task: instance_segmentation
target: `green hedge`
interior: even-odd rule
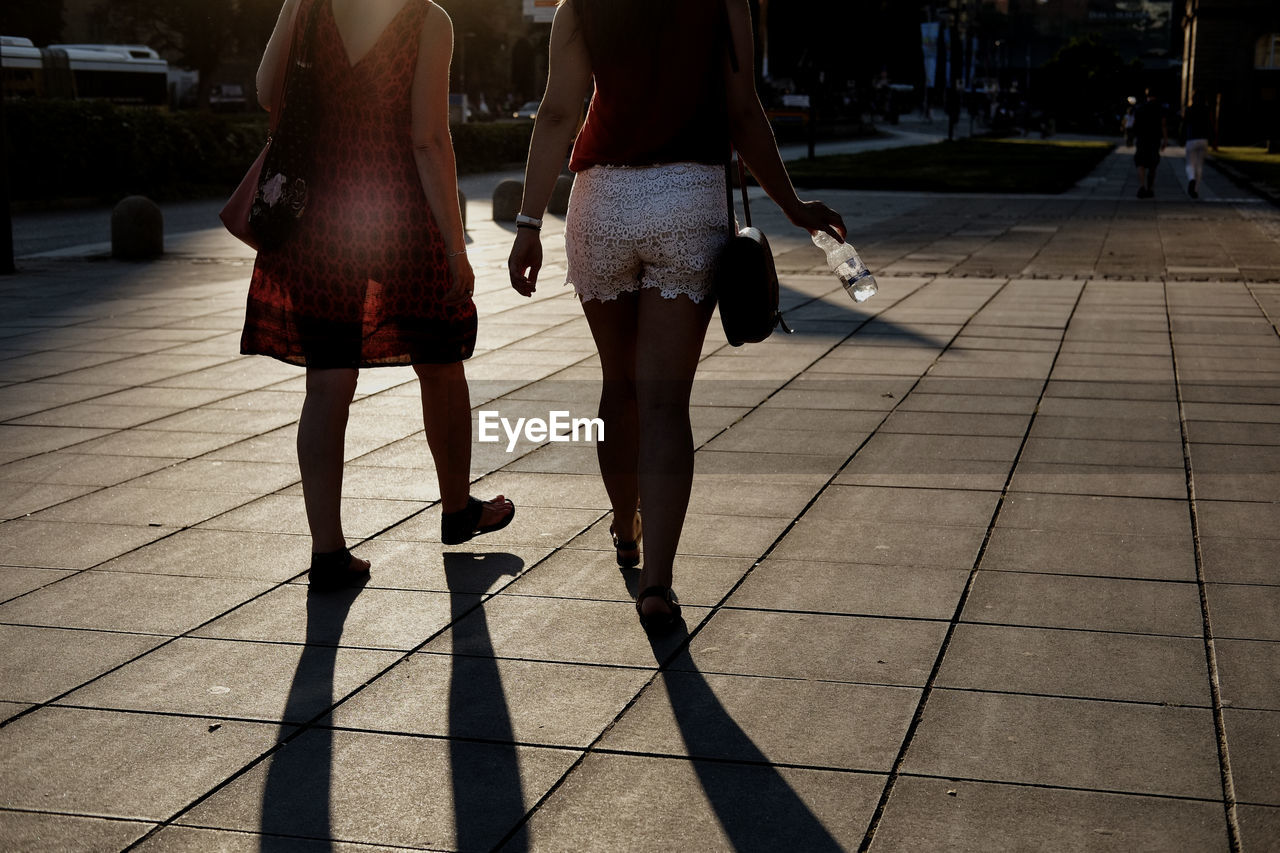
[[[472,173],[496,170],[516,164],[523,166],[527,156],[533,125],[531,121],[514,122],[475,123],[454,125],[451,129],[459,173]]]
[[[7,136],[6,151],[12,198],[18,201],[44,201],[73,198],[109,200],[136,193],[164,200],[221,192],[234,187],[265,141],[266,123],[259,120],[236,120],[214,114],[120,107],[94,101],[9,101],[4,105]]]
[[[130,194],[143,194],[160,201],[225,194],[235,187],[265,142],[267,129],[266,114],[230,115],[122,107],[94,101],[7,101],[4,106],[7,137],[5,155],[8,166],[12,199],[21,202],[46,202],[66,199],[115,200]],[[525,161],[532,122],[457,125],[452,129],[460,172],[486,171]]]

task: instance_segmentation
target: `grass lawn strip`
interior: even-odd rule
[[[956,141],[887,149],[788,162],[788,169],[795,184],[799,187],[872,190],[904,190],[946,192],[1062,193],[1088,174],[1114,149],[1114,143],[1087,141],[1051,141],[964,139]]]

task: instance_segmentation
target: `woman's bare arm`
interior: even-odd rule
[[[274,107],[271,101],[285,72],[292,41],[294,26],[301,0],[286,0],[282,7],[275,26],[265,49],[256,77],[257,98],[260,105],[269,112]]]
[[[466,301],[473,287],[474,274],[465,255],[466,237],[459,204],[455,155],[449,127],[449,71],[453,47],[453,24],[444,10],[432,3],[422,29],[412,92],[412,141],[417,168],[427,202],[442,233],[453,279],[451,296],[454,301]],[[407,2],[428,2],[428,0],[407,0]]]
[[[555,14],[551,31],[548,83],[536,117],[527,163],[521,212],[536,219],[542,218],[563,165],[580,117],[583,103],[590,90],[592,75],[589,54],[571,0],[560,5]],[[520,228],[508,264],[513,287],[526,296],[533,294],[542,260],[541,244],[536,230]]]
[[[566,2],[557,9],[553,22],[550,44],[548,82],[536,116],[526,171],[523,202],[521,212],[536,219],[542,217],[566,158],[566,153],[576,131],[585,98],[589,94],[592,76],[589,57],[572,2]]]
[[[846,230],[839,215],[818,201],[805,202],[798,198],[781,158],[772,129],[755,87],[754,50],[750,10],[747,0],[729,0],[729,25],[737,60],[737,70],[733,68],[726,55],[724,72],[727,95],[731,139],[760,185],[779,206],[792,223],[809,231],[824,231],[842,241]]]

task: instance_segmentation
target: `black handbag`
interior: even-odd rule
[[[276,248],[285,242],[306,210],[309,198],[308,178],[312,170],[312,142],[316,135],[317,109],[311,62],[315,28],[320,4],[327,0],[315,0],[308,11],[306,25],[300,37],[296,28],[290,51],[281,101],[272,107],[278,117],[263,153],[261,170],[248,218],[249,227],[260,249]]]
[[[726,188],[729,230],[733,235],[719,255],[713,287],[726,340],[733,346],[764,341],[779,325],[788,333],[793,332],[786,324],[779,309],[779,283],[773,256],[767,238],[759,229],[752,226],[744,165],[738,156],[737,171],[741,188],[746,227],[736,231],[733,200],[733,171],[730,163],[726,162]]]

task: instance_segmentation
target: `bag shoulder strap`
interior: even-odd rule
[[[295,67],[309,67],[315,30],[319,17],[317,8],[328,0],[300,0],[294,7],[289,23],[290,33],[290,47],[286,59],[285,72],[277,80],[272,102],[276,106],[272,111],[270,118],[270,131],[274,132],[277,128],[286,102],[291,82],[297,85]],[[305,28],[300,32],[299,19],[305,17]],[[307,7],[305,15],[302,7]]]
[[[733,192],[733,162],[736,158],[738,181],[741,191],[745,221],[748,228],[752,223],[747,190],[746,168],[739,152],[735,152],[731,145],[729,155],[725,164],[728,217],[730,234],[736,232],[734,213]],[[740,65],[731,30],[728,0],[723,0],[721,7],[723,14],[725,39],[731,69],[735,74],[739,71]]]

